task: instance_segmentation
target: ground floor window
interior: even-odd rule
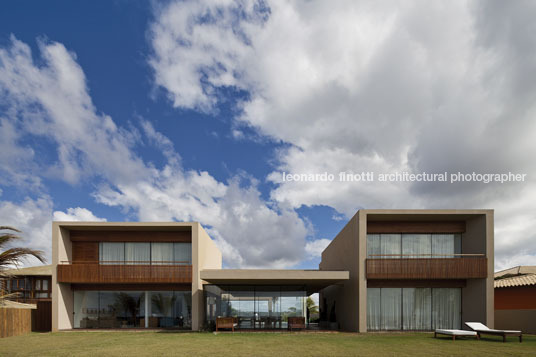
[[[80,328],[191,328],[191,291],[74,291],[74,328]]]
[[[376,330],[433,330],[438,328],[451,329],[461,329],[461,288],[367,288],[367,329],[371,331]]]
[[[247,329],[287,329],[288,317],[305,317],[306,311],[306,300],[307,296],[305,287],[301,286],[226,286],[204,285],[206,308],[206,314],[207,324],[213,324],[217,317],[237,317],[238,328]]]

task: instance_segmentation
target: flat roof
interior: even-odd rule
[[[84,221],[53,221],[53,224],[69,230],[85,230],[89,231],[110,230],[126,230],[124,231],[133,230],[139,231],[148,230],[152,230],[156,231],[160,230],[165,231],[191,231],[192,227],[199,222],[122,222],[110,222],[94,221],[90,222]]]
[[[438,219],[439,220],[445,220],[468,219],[473,217],[476,215],[484,215],[495,211],[492,209],[363,209],[358,211],[364,212],[367,216],[367,220],[372,221],[397,220],[406,221],[421,220],[425,221]]]
[[[201,279],[209,283],[217,285],[305,285],[308,294],[315,293],[328,286],[349,280],[349,271],[343,271],[305,270],[288,270],[266,269],[205,269],[200,272]]]

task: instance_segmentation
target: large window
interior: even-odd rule
[[[146,327],[153,328],[191,328],[191,291],[74,291],[74,328],[142,328]]]
[[[461,329],[461,288],[367,288],[367,330],[432,330],[440,328],[449,329]]]
[[[431,258],[452,258],[461,253],[461,234],[367,234],[367,254],[369,258],[379,259],[384,258]]]
[[[307,295],[303,286],[226,286],[204,285],[206,305],[206,315],[208,323],[212,322],[218,317],[236,317],[239,329],[283,329],[287,328],[288,317],[305,317],[306,310],[305,303]]]
[[[192,258],[191,243],[134,242],[99,242],[99,260],[100,264],[128,264],[137,265],[141,264],[164,265],[192,265]]]

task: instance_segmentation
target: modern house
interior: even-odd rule
[[[212,323],[217,316],[232,316],[237,318],[238,327],[243,329],[274,328],[286,328],[286,322],[289,316],[305,316],[305,297],[329,285],[348,279],[348,272],[289,270],[222,270],[222,254],[199,223],[121,223],[99,222],[53,222],[53,259],[54,273],[52,279],[53,291],[53,330],[80,328],[181,328],[198,330]]]
[[[361,332],[379,330],[430,330],[437,327],[461,328],[461,321],[474,320],[493,326],[493,210],[360,210],[325,250],[318,270],[223,269],[221,252],[198,222],[140,223],[86,222],[53,222],[53,330],[79,328],[182,328],[196,330],[211,326],[218,317],[233,317],[239,329],[286,329],[290,317],[306,317],[305,300],[310,294],[320,292],[321,317],[332,319],[343,330]]]
[[[319,270],[348,270],[351,278],[342,285],[325,288],[320,295],[320,307],[326,315],[335,312],[341,330],[360,332],[384,330],[432,330],[438,328],[462,329],[464,321],[479,321],[493,328],[494,311],[493,278],[494,251],[493,238],[493,210],[359,210],[323,252]]]
[[[494,292],[495,300],[495,327],[501,329],[512,329],[521,330],[525,333],[529,333],[536,334],[536,266],[519,266],[495,273],[495,288]]]

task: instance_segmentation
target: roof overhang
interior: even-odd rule
[[[349,271],[299,270],[276,270],[254,269],[205,269],[200,272],[200,278],[208,283],[219,285],[304,285],[308,294],[316,293],[326,287],[349,280]]]

